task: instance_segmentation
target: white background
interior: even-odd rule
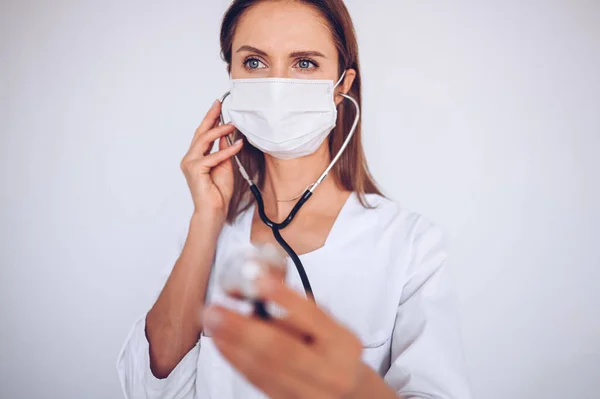
[[[600,159],[600,2],[594,0],[453,2],[380,0],[348,0],[359,36],[364,77],[364,138],[370,166],[388,196],[425,215],[444,228],[449,239],[462,319],[465,353],[475,397],[488,399],[525,398],[600,398]],[[0,122],[0,398],[121,398],[115,367],[116,356],[134,320],[149,308],[156,294],[159,272],[174,261],[180,232],[186,226],[192,205],[178,165],[205,110],[227,89],[227,75],[218,55],[218,27],[227,1],[31,1],[1,1]]]

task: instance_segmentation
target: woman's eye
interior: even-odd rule
[[[245,61],[244,64],[245,65],[247,69],[260,69],[265,67],[265,65],[259,60],[255,58],[250,58]]]
[[[297,64],[298,68],[303,69],[309,69],[315,67],[316,67],[316,65],[313,61],[309,60],[300,60]]]

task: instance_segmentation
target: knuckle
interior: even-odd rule
[[[181,162],[180,163],[180,168],[183,172],[187,172],[189,169],[189,161],[187,158],[183,158]]]
[[[208,135],[210,131],[208,131],[200,134],[197,140],[197,146],[203,146],[207,144],[207,135]]]
[[[190,159],[186,157],[181,163],[181,169],[185,172],[191,172],[195,167],[195,166],[198,162],[198,160],[192,159]]]

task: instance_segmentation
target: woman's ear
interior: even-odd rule
[[[339,85],[336,90],[337,93],[343,93],[345,94],[349,92],[352,86],[356,76],[356,71],[353,69],[347,69],[343,81]],[[336,93],[335,100],[335,104],[338,105],[342,102],[344,98],[340,95]]]

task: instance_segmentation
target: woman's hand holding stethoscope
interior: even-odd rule
[[[258,281],[258,296],[267,303],[274,303],[285,309],[285,316],[266,321],[254,315],[244,316],[223,307],[213,305],[205,310],[204,327],[223,356],[255,386],[272,398],[353,398],[368,370],[361,360],[362,346],[359,339],[322,310],[314,303],[276,279],[264,275]]]
[[[214,141],[234,132],[235,127],[229,123],[219,126],[220,120],[221,103],[217,100],[210,109],[196,131],[188,152],[181,162],[181,168],[185,176],[191,192],[196,212],[202,211],[209,215],[218,215],[224,222],[233,192],[233,168],[229,159],[241,150],[243,141],[239,140],[229,146],[226,140],[219,140],[219,151],[211,153]]]

